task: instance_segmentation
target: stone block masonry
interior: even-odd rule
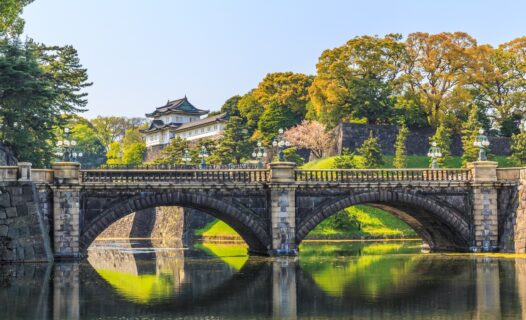
[[[519,205],[517,211],[515,225],[515,233],[514,231],[515,239],[515,249],[516,253],[526,253],[526,169],[522,169],[520,174],[519,197]]]
[[[371,131],[375,137],[378,137],[379,143],[383,153],[391,155],[395,154],[395,142],[398,131],[398,127],[394,125],[346,124],[339,125],[336,129],[336,153],[341,154],[343,150],[347,148],[353,151],[360,147],[367,138],[369,137]],[[406,144],[408,155],[426,155],[429,149],[429,138],[434,135],[434,129],[428,127],[426,128],[417,128],[411,129]],[[490,141],[490,153],[497,155],[504,155],[506,156],[511,154],[511,138],[505,137],[489,137]],[[461,138],[459,135],[453,135],[450,148],[452,155],[459,156],[463,153],[462,149]]]
[[[31,262],[50,261],[53,259],[49,235],[49,229],[44,216],[39,206],[39,202],[37,192],[35,186],[29,182],[0,182],[0,262],[16,262],[20,261]]]

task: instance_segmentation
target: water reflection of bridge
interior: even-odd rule
[[[526,297],[526,259],[509,260],[479,257],[463,258],[444,256],[365,255],[361,257],[324,261],[322,256],[316,261],[303,256],[298,259],[264,259],[250,258],[238,269],[237,264],[191,251],[165,250],[146,252],[136,245],[128,250],[102,250],[96,254],[90,254],[90,264],[57,264],[52,267],[30,265],[2,266],[3,281],[0,290],[0,301],[34,301],[33,304],[2,303],[4,308],[0,309],[0,318],[76,319],[86,318],[154,316],[160,318],[192,316],[203,317],[209,315],[219,316],[284,317],[292,318],[301,317],[402,317],[410,315],[420,315],[425,318],[439,314],[454,318],[490,318],[495,319],[520,316],[513,312],[520,312],[526,317],[525,305],[520,308]],[[345,282],[338,290],[323,285],[324,276],[341,273],[348,278],[331,280]],[[234,252],[230,252],[229,258],[239,258]]]

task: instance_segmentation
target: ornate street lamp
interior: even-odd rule
[[[188,161],[189,162],[192,160],[188,151],[188,149],[184,149],[184,152],[182,157],[182,161],[183,161],[185,165],[188,165]]]
[[[486,150],[490,143],[486,135],[484,135],[484,130],[480,128],[479,133],[476,137],[474,144],[474,146],[475,146],[479,148],[479,152],[478,161],[486,161],[487,159],[487,154]]]
[[[289,147],[290,147],[290,142],[286,140],[283,136],[283,129],[280,128],[278,132],[278,136],[277,136],[276,140],[274,140],[272,144],[274,147],[278,147],[278,161],[282,162],[285,161],[284,157],[283,150]]]
[[[438,164],[437,159],[443,156],[442,155],[442,154],[439,147],[438,147],[436,142],[434,140],[427,154],[427,156],[431,158],[432,160],[432,169],[438,169]]]
[[[262,146],[262,144],[259,140],[257,143],[257,147],[255,148],[253,154],[252,152],[252,157],[258,160],[258,167],[259,169],[263,168],[263,166],[262,159],[267,157],[267,154],[265,150]]]
[[[206,168],[206,159],[209,155],[207,150],[205,146],[203,145],[200,150],[199,153],[199,158],[201,158],[201,168],[204,169]]]
[[[60,150],[55,153],[55,155],[62,158],[64,162],[74,161],[83,156],[83,152],[78,152],[78,153],[74,150],[76,145],[77,144],[75,140],[70,140],[69,136],[70,132],[70,129],[66,127],[64,130],[64,139],[57,141],[57,146]]]

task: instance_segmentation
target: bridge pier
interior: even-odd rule
[[[472,195],[473,199],[473,209],[472,213],[473,221],[473,243],[470,249],[474,252],[489,252],[498,250],[498,195],[497,190],[494,185],[498,182],[497,175],[497,162],[489,161],[478,161],[467,164],[472,173],[473,187]]]
[[[54,254],[55,260],[74,260],[82,258],[80,250],[80,209],[79,205],[80,195],[80,164],[71,162],[53,163],[54,178],[53,193],[53,208]]]
[[[271,204],[270,208],[271,212],[271,227],[272,245],[269,254],[273,256],[280,255],[297,255],[298,250],[295,239],[295,211],[296,206],[295,201],[295,179],[294,175],[295,163],[287,162],[270,163],[271,173],[271,181],[270,186],[271,200]]]

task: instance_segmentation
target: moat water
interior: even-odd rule
[[[233,244],[196,244],[191,248],[157,245],[149,241],[114,241],[110,242],[96,242],[90,251],[88,261],[80,264],[25,264],[0,266],[0,319],[328,319],[526,319],[526,257],[458,254],[421,254],[421,242],[311,243],[302,246],[298,258],[269,258],[247,257],[245,246]]]

